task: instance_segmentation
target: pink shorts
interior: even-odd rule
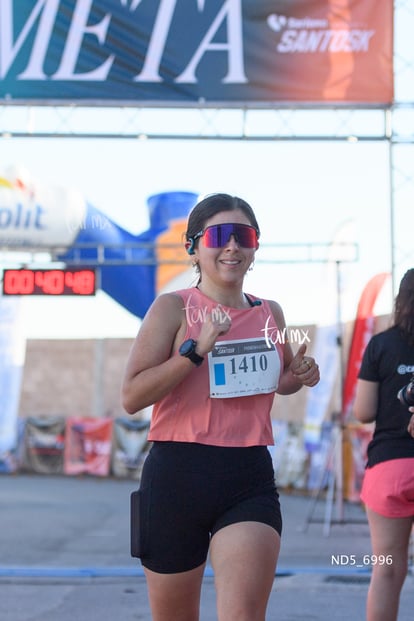
[[[393,518],[401,518],[414,516],[414,458],[401,458],[379,463],[370,468],[366,469],[362,486],[361,497],[362,502],[370,509],[383,516]]]

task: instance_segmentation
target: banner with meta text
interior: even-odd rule
[[[389,105],[393,102],[393,0],[366,0],[362,2],[345,0],[0,0],[0,103],[48,103],[65,102],[89,104],[171,105],[270,106],[280,103],[358,104]]]

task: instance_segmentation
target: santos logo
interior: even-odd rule
[[[302,19],[293,18],[282,15],[273,14],[268,17],[267,21],[268,25],[273,31],[282,33],[280,41],[275,48],[281,53],[305,53],[328,52],[332,53],[347,52],[368,52],[371,39],[376,31],[354,28],[342,29],[333,29],[327,19],[314,19],[306,17]]]

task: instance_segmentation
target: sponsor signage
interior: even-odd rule
[[[366,0],[359,2],[344,0],[187,0],[0,0],[0,102],[30,102],[147,105],[177,105],[268,106],[283,102],[388,105],[393,101],[393,0]]]

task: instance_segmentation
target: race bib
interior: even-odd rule
[[[221,398],[240,397],[273,392],[277,389],[280,373],[280,358],[274,344],[261,339],[251,339],[218,342],[214,348],[208,355],[210,398]]]

